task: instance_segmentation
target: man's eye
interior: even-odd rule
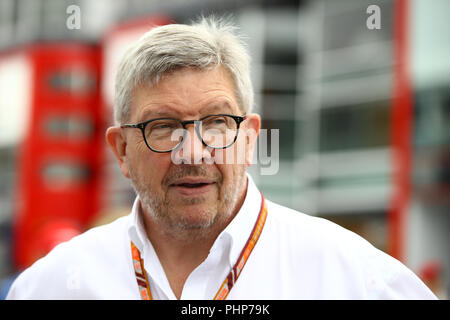
[[[166,124],[159,124],[154,126],[153,125],[153,129],[165,129],[170,128],[170,125]]]
[[[175,123],[157,123],[152,126],[152,130],[165,129],[172,129],[177,127],[177,124]]]
[[[215,118],[204,120],[204,124],[209,126],[214,125],[214,126],[227,124],[226,119],[225,119],[222,117],[217,117]]]

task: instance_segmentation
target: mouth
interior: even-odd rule
[[[179,184],[175,184],[173,185],[179,187],[192,188],[197,188],[208,185],[209,184],[211,183],[181,183]]]
[[[184,195],[192,196],[199,195],[203,194],[209,191],[215,185],[215,181],[205,178],[201,178],[198,177],[194,178],[185,178],[179,179],[170,185],[170,187],[173,187],[179,194]]]

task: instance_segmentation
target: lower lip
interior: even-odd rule
[[[207,184],[197,187],[189,188],[191,187],[177,186],[172,186],[180,195],[187,196],[199,196],[204,194],[208,192],[213,188],[215,184],[211,183],[212,184]]]

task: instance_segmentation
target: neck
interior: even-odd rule
[[[155,250],[162,265],[175,296],[179,299],[181,295],[184,284],[192,271],[206,259],[212,246],[219,235],[233,219],[241,207],[245,199],[247,187],[247,183],[245,183],[241,195],[237,200],[231,215],[224,219],[220,219],[207,230],[187,230],[179,231],[176,237],[173,232],[167,232],[165,226],[161,226],[159,222],[152,219],[150,214],[143,213],[145,227],[147,235]],[[180,232],[184,233],[180,238]],[[198,235],[201,231],[201,236]]]
[[[150,222],[146,224],[146,231],[163,268],[171,288],[177,299],[180,299],[185,282],[194,269],[206,259],[213,244],[221,231],[209,232],[207,237],[198,237],[188,238],[183,241],[180,237],[173,237],[171,234],[163,232],[161,228],[156,224]]]

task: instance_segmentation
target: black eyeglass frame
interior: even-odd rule
[[[144,140],[147,146],[151,151],[159,153],[166,153],[174,151],[182,145],[184,141],[187,130],[186,125],[193,124],[198,137],[204,146],[215,149],[225,149],[229,147],[235,143],[237,139],[239,131],[240,125],[247,117],[228,114],[216,114],[212,115],[208,115],[197,120],[187,120],[183,121],[175,118],[171,118],[167,117],[157,118],[149,120],[135,124],[126,124],[120,125],[120,128],[136,128],[141,130]],[[180,142],[173,148],[169,150],[162,151],[153,149],[147,141],[145,134],[145,129],[148,124],[152,122],[159,120],[174,120],[180,123],[184,130],[182,138]],[[207,118],[213,116],[227,116],[232,118],[236,123],[237,127],[235,136],[232,142],[227,145],[223,147],[216,147],[210,146],[204,141],[200,132],[199,125],[203,120]]]

